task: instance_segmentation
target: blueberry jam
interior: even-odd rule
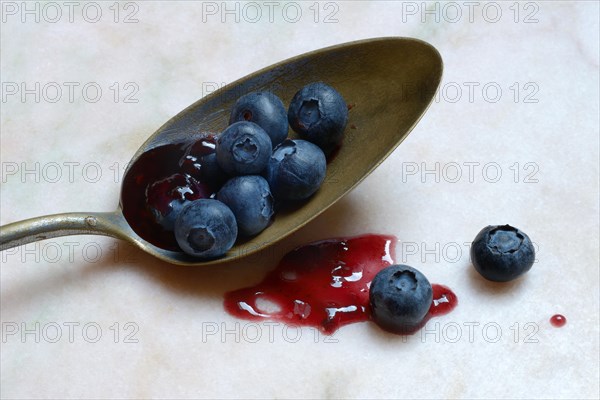
[[[550,322],[552,326],[558,328],[562,327],[566,324],[567,320],[566,319],[563,315],[559,314],[555,314],[557,315],[553,315],[550,319]]]
[[[176,173],[164,179],[157,181],[153,184],[149,184],[146,191],[147,205],[157,222],[166,230],[173,231],[176,217],[183,206],[190,201],[210,196],[211,190],[207,185],[199,182],[191,176],[186,174]]]
[[[394,263],[396,237],[388,235],[366,235],[357,237],[325,240],[312,243],[293,250],[284,256],[276,268],[268,274],[262,282],[255,286],[241,289],[227,293],[224,302],[225,309],[232,315],[240,318],[252,320],[275,320],[294,325],[315,327],[328,334],[332,334],[342,325],[370,320],[369,297],[369,287],[372,280],[380,270]],[[457,297],[449,288],[433,284],[433,301],[425,321],[434,316],[442,315],[451,311],[457,304]]]
[[[144,153],[127,170],[124,177],[120,201],[124,216],[133,230],[145,240],[161,248],[180,252],[172,230],[172,215],[188,201],[210,197],[218,188],[211,186],[201,180],[201,168],[200,158],[215,152],[215,137],[210,133],[196,135],[190,142],[169,144],[158,147]]]

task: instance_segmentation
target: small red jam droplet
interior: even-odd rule
[[[551,316],[550,321],[551,325],[557,328],[563,327],[566,323],[567,322],[566,318],[562,315],[558,314]]]
[[[257,285],[227,293],[224,302],[225,309],[232,315],[240,318],[252,320],[275,320],[290,324],[315,327],[328,334],[335,332],[342,325],[370,320],[369,295],[369,287],[372,280],[380,270],[394,263],[396,238],[388,235],[365,235],[360,237],[334,239],[319,241],[298,248],[285,255],[276,268],[268,274],[262,282]],[[433,285],[434,293],[434,300],[426,320],[433,316],[445,314],[453,309],[456,304],[456,295],[449,289],[440,285]]]

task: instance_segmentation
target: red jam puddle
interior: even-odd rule
[[[254,286],[226,293],[224,303],[225,309],[233,316],[249,320],[274,320],[293,325],[314,327],[330,335],[343,325],[370,320],[369,295],[369,287],[372,280],[380,270],[394,263],[396,237],[389,235],[364,235],[356,237],[323,240],[299,247],[285,255],[274,270],[269,273],[262,282]],[[421,326],[425,324],[431,317],[447,314],[457,305],[457,296],[448,288],[441,285],[433,284],[433,299],[429,312]],[[404,334],[413,332],[395,332]]]
[[[144,153],[130,166],[125,174],[121,194],[121,205],[125,219],[135,232],[145,240],[163,249],[175,251],[180,251],[172,231],[165,230],[156,220],[148,206],[151,202],[160,210],[166,209],[171,199],[184,197],[190,200],[209,197],[215,191],[199,179],[200,167],[199,159],[214,152],[216,139],[214,135],[207,133],[199,133],[188,141],[180,143],[173,143],[157,147]]]

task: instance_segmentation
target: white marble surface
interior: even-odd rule
[[[599,35],[598,2],[478,2],[470,11],[468,3],[426,3],[433,14],[423,14],[422,2],[320,2],[316,23],[313,2],[295,2],[283,12],[284,2],[277,3],[270,23],[267,2],[257,2],[264,14],[254,24],[255,10],[239,2],[239,14],[222,14],[222,2],[122,2],[116,23],[113,2],[96,3],[103,14],[96,24],[94,5],[75,2],[72,23],[65,3],[28,3],[29,10],[39,6],[39,23],[33,14],[24,14],[22,2],[3,2],[1,32],[1,224],[45,214],[70,211],[110,211],[116,207],[122,171],[137,147],[166,120],[214,88],[270,64],[312,49],[357,39],[381,36],[409,36],[424,39],[438,48],[446,64],[441,95],[406,141],[362,184],[315,221],[274,248],[275,256],[314,239],[371,232],[391,233],[399,237],[398,260],[420,268],[432,281],[452,287],[461,301],[454,313],[429,322],[427,330],[405,339],[381,332],[372,322],[343,327],[331,340],[306,328],[294,343],[294,331],[277,324],[271,336],[266,325],[254,344],[255,327],[226,315],[222,306],[223,292],[258,282],[276,263],[276,256],[208,269],[177,268],[160,262],[123,243],[108,238],[84,236],[55,239],[1,253],[1,398],[598,398],[599,274],[598,262]],[[503,287],[486,283],[472,271],[466,246],[484,225],[510,223],[526,231],[538,247],[537,263],[525,278]],[[550,327],[549,318],[559,312],[569,319],[564,329]],[[92,102],[96,84],[103,91],[97,102]],[[296,23],[286,21],[296,18],[294,6],[303,12]],[[423,171],[438,168],[438,180]],[[135,10],[134,24],[122,20]],[[463,175],[454,183],[457,163]],[[63,96],[53,103],[59,85]],[[72,100],[67,86],[76,84]],[[323,22],[332,11],[334,22]]]

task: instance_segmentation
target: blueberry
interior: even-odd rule
[[[232,247],[236,239],[238,230],[233,212],[224,204],[218,200],[208,199],[198,199],[184,206],[175,222],[175,237],[182,250],[187,254],[204,259],[222,256]]]
[[[326,161],[325,156],[319,147],[309,142],[302,140],[293,140],[287,139],[275,148],[266,170],[266,177],[272,192],[276,198],[288,200],[301,200],[307,198],[317,191],[324,179],[326,171]]]
[[[224,130],[218,137],[216,151],[218,164],[225,172],[231,175],[248,175],[260,173],[266,166],[272,153],[272,143],[266,132],[259,126],[252,122],[243,121],[234,123]]]
[[[201,180],[209,185],[217,191],[227,180],[228,176],[222,169],[219,165],[217,161],[216,153],[211,153],[200,158],[200,176]]]
[[[348,117],[348,109],[346,103],[340,94],[333,87],[321,82],[315,82],[307,85],[295,94],[288,109],[288,121],[293,130],[299,134],[302,138],[318,145],[328,155],[341,144]]]
[[[502,282],[511,281],[530,270],[535,260],[535,252],[530,238],[523,232],[516,228],[509,225],[497,226],[488,226],[480,231],[473,241],[470,252],[473,265],[478,272],[485,278],[491,281]]]
[[[240,234],[248,236],[257,234],[263,230],[268,224],[273,214],[273,199],[267,182],[263,177],[255,175],[246,175],[233,178],[227,181],[217,194],[216,198],[228,206],[232,211],[235,216]]]
[[[155,221],[167,231],[173,231],[175,221],[182,208],[191,201],[201,198],[208,198],[211,193],[209,187],[186,174],[177,173],[165,178],[157,181],[149,185],[146,190],[146,204]]]
[[[370,289],[370,303],[372,318],[379,326],[389,331],[401,333],[412,331],[422,323],[432,303],[433,291],[430,283],[422,273],[408,265],[392,265],[380,271],[371,282]]]
[[[283,103],[279,97],[272,93],[268,92],[252,92],[239,98],[232,109],[229,122],[231,124],[241,121],[248,121],[256,123],[263,128],[270,138],[274,147],[286,139],[288,131],[288,123],[286,111]]]
[[[203,157],[215,153],[216,139],[211,133],[200,133],[193,141],[185,145],[184,149],[184,154],[179,161],[179,172],[188,174],[195,177],[201,172],[201,160]]]

